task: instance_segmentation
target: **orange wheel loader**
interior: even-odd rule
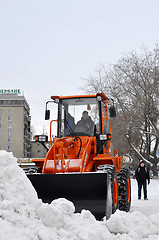
[[[107,218],[118,209],[125,211],[129,211],[131,202],[131,187],[129,174],[128,170],[121,167],[122,156],[118,156],[118,150],[112,150],[111,137],[111,118],[116,116],[113,100],[108,98],[104,93],[98,93],[95,95],[59,96],[51,96],[52,101],[47,101],[46,106],[45,119],[49,121],[50,115],[50,110],[48,110],[48,103],[52,102],[58,105],[58,118],[50,121],[50,142],[51,146],[48,151],[45,159],[32,159],[36,166],[33,173],[31,169],[25,170],[27,175],[37,192],[39,198],[44,202],[51,203],[52,200],[59,198],[65,198],[73,202],[75,206],[76,212],[80,212],[83,208],[92,212],[99,221],[105,216]],[[57,121],[57,137],[52,138],[52,125]],[[45,136],[41,135],[34,137],[38,142],[45,142]]]

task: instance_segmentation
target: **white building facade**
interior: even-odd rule
[[[0,89],[0,148],[1,150],[5,150],[9,152],[13,152],[14,156],[18,158],[25,158],[30,157],[31,142],[31,128],[30,123],[31,125],[30,109],[29,105],[19,89]]]

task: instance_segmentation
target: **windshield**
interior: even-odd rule
[[[59,104],[59,135],[60,137],[69,136],[80,136],[84,135],[89,136],[94,136],[95,132],[100,132],[99,115],[99,102],[95,99],[97,98],[76,98],[72,99],[62,99]]]

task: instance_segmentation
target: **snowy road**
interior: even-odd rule
[[[137,185],[135,180],[132,180],[132,204],[131,211],[128,213],[117,210],[115,214],[114,213],[108,221],[97,221],[89,211],[84,210],[80,213],[74,213],[74,205],[65,199],[59,199],[55,200],[50,204],[43,204],[37,197],[37,195],[29,180],[22,169],[17,166],[17,159],[10,154],[4,151],[0,151],[0,240],[71,240],[154,240],[159,240],[159,180],[152,180],[148,188],[148,201],[141,200],[137,200]]]
[[[151,180],[151,184],[148,187],[148,200],[144,200],[142,195],[142,200],[138,200],[137,191],[137,185],[136,180],[132,179],[131,182],[131,188],[132,198],[131,209],[129,213],[122,212],[117,210],[115,214],[111,216],[111,217],[106,223],[106,225],[108,229],[111,233],[117,234],[116,236],[116,240],[129,240],[127,239],[133,240],[131,239],[140,240],[144,239],[155,240],[159,240],[159,180]],[[126,234],[127,236],[124,235]]]
[[[140,200],[137,199],[137,184],[136,180],[132,179],[131,182],[132,194],[132,198],[131,211],[129,212],[138,211],[139,211],[143,213],[147,216],[149,216],[153,214],[159,213],[159,180],[155,180],[151,179],[150,185],[148,185],[148,200],[144,200],[142,194],[142,199]]]

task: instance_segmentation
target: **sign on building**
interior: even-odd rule
[[[0,94],[13,94],[20,95],[21,94],[21,90],[19,89],[0,89]]]

